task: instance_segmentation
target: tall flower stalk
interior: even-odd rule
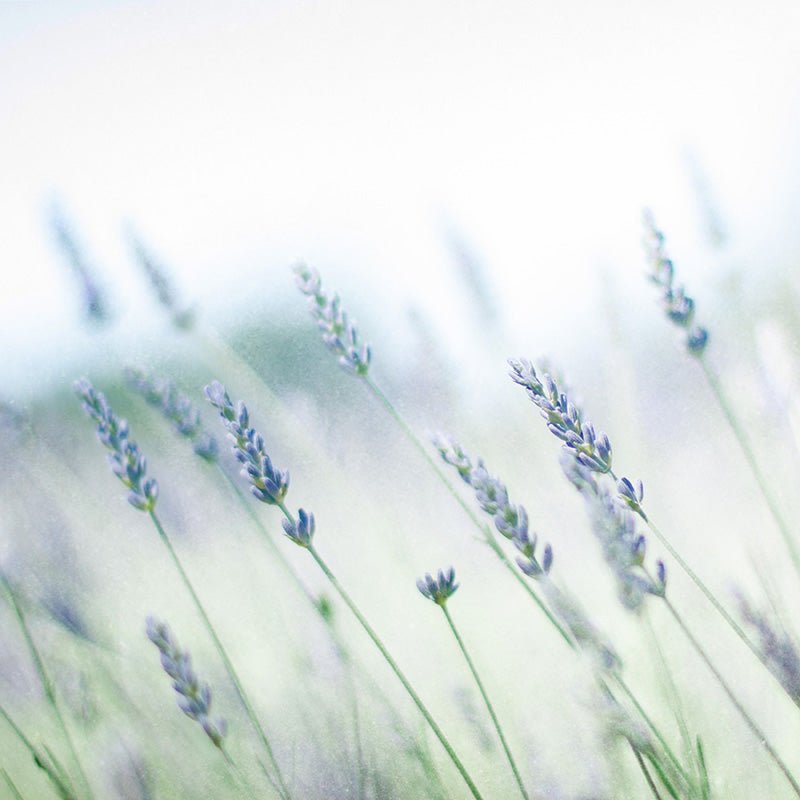
[[[417,587],[424,596],[433,602],[440,608],[465,660],[483,700],[499,738],[513,774],[524,800],[530,800],[496,713],[473,661],[446,605],[447,600],[452,596],[459,586],[455,581],[455,573],[452,567],[446,571],[440,570],[436,578],[427,573],[424,578],[417,580]]]
[[[269,741],[230,658],[215,629],[164,528],[154,511],[158,493],[158,486],[155,480],[145,478],[146,462],[135,442],[130,439],[127,421],[117,417],[101,392],[97,392],[85,377],[74,383],[74,390],[81,400],[84,411],[96,424],[97,437],[109,451],[108,459],[113,471],[128,489],[127,501],[135,508],[148,514],[199,615],[217,650],[233,683],[240,700],[266,752],[278,786],[278,792],[284,800],[291,800],[291,795],[286,785]]]
[[[308,551],[331,585],[356,618],[403,686],[446,752],[476,800],[482,800],[482,796],[467,770],[431,713],[373,628],[314,546],[315,519],[313,514],[301,508],[295,517],[284,503],[289,487],[289,472],[276,468],[267,452],[263,438],[249,423],[249,412],[241,400],[235,407],[222,383],[215,381],[204,389],[209,402],[218,410],[232,442],[235,456],[242,465],[241,474],[248,481],[251,494],[258,500],[268,505],[277,506],[284,515],[283,526],[286,536],[297,545]]]
[[[530,399],[538,406],[551,431],[564,442],[566,475],[586,500],[595,530],[601,540],[606,560],[623,586],[623,601],[634,607],[642,602],[647,593],[661,598],[679,628],[700,657],[752,732],[759,740],[800,798],[800,787],[786,763],[742,704],[666,594],[666,577],[663,563],[658,561],[655,576],[643,566],[647,541],[636,533],[630,511],[642,513],[643,487],[640,480],[635,486],[629,479],[617,479],[617,496],[613,496],[595,479],[594,474],[615,476],[611,468],[611,446],[607,436],[595,434],[593,426],[583,420],[580,412],[558,388],[550,376],[539,377],[529,361],[509,361],[512,369],[511,378],[526,389]]]
[[[722,387],[721,382],[706,360],[705,355],[708,338],[707,330],[693,323],[695,307],[693,299],[685,294],[684,286],[675,283],[673,263],[664,250],[665,236],[656,225],[652,212],[647,209],[644,213],[645,237],[644,241],[651,281],[661,288],[663,303],[667,317],[676,325],[687,330],[687,350],[699,363],[711,390],[740,448],[765,502],[782,536],[796,572],[800,577],[800,552],[796,540],[796,533],[791,530],[770,488],[770,483],[762,472],[749,439]]]

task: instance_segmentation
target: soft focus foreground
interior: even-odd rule
[[[669,261],[671,245],[648,214],[636,289],[609,287],[590,331],[573,319],[573,344],[558,365],[524,352],[472,302],[460,315],[481,335],[468,373],[419,327],[416,337],[338,295],[309,264],[285,270],[288,299],[278,319],[254,297],[251,316],[221,333],[169,291],[171,277],[143,246],[135,251],[165,319],[162,343],[142,364],[118,357],[25,404],[9,396],[3,404],[3,505],[0,704],[0,785],[14,797],[108,797],[449,798],[800,797],[795,746],[800,730],[800,667],[793,616],[799,582],[798,485],[796,287],[774,279],[756,295],[694,297],[689,269]],[[641,301],[636,312],[621,307],[630,293]]]

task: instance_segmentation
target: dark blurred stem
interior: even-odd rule
[[[200,616],[208,632],[211,637],[233,683],[242,704],[267,754],[278,781],[280,789],[279,794],[286,800],[291,800],[291,796],[287,788],[265,732],[246,693],[237,673],[203,606],[170,541],[164,529],[154,511],[150,510],[149,515],[172,561],[178,572],[185,587],[189,593]]]

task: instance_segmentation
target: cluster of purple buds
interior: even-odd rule
[[[340,365],[347,370],[362,377],[368,373],[371,355],[369,344],[359,344],[357,331],[355,322],[349,319],[347,314],[341,307],[341,301],[336,293],[330,298],[322,287],[320,277],[317,271],[308,267],[304,264],[299,264],[294,267],[299,289],[309,298],[309,309],[323,333],[323,341],[339,358]]]
[[[81,400],[84,412],[97,424],[96,432],[99,440],[109,450],[108,459],[113,472],[129,490],[127,496],[128,502],[137,509],[149,512],[154,509],[158,493],[158,485],[154,479],[145,479],[146,460],[139,452],[138,445],[130,439],[127,420],[116,416],[101,392],[97,392],[87,378],[82,378],[73,384],[73,389]]]
[[[548,544],[545,548],[541,564],[534,556],[537,539],[536,534],[529,534],[527,512],[522,505],[515,505],[510,502],[507,489],[499,478],[490,474],[479,457],[475,465],[459,444],[445,434],[438,434],[433,437],[433,442],[445,462],[455,467],[464,482],[472,486],[481,509],[492,517],[496,529],[505,538],[513,542],[522,555],[517,561],[521,569],[531,577],[541,577],[549,572],[553,559],[552,547]]]
[[[607,473],[612,469],[612,454],[610,441],[604,433],[596,433],[591,423],[583,421],[580,409],[570,401],[566,393],[560,390],[554,378],[546,373],[540,377],[531,363],[525,359],[508,361],[511,371],[510,376],[514,382],[525,388],[531,401],[539,408],[542,416],[546,421],[548,429],[563,442],[566,448],[570,449],[581,464],[596,472]]]
[[[645,236],[644,243],[651,270],[650,280],[662,289],[662,299],[666,314],[672,322],[687,331],[687,347],[690,353],[698,356],[702,354],[708,342],[708,331],[704,328],[693,324],[695,308],[694,300],[686,295],[684,286],[674,284],[674,264],[665,254],[663,233],[656,227],[652,212],[645,210],[644,215]]]
[[[217,408],[232,441],[235,457],[243,466],[240,474],[249,481],[251,493],[259,500],[267,504],[282,506],[289,487],[289,472],[275,469],[266,451],[264,440],[253,428],[249,427],[249,416],[246,406],[240,401],[235,407],[224,387],[218,380],[205,387],[205,394],[211,404]]]
[[[426,597],[438,605],[443,606],[449,597],[458,589],[459,585],[455,581],[455,573],[453,567],[450,567],[446,570],[439,570],[436,579],[428,572],[424,577],[416,581],[416,585],[419,591]]]
[[[148,638],[156,645],[160,652],[160,659],[163,669],[172,680],[174,689],[179,696],[178,705],[183,713],[200,724],[203,730],[216,747],[222,749],[226,728],[225,720],[221,718],[212,721],[209,716],[211,703],[211,693],[208,684],[200,682],[192,667],[189,653],[180,649],[169,628],[165,623],[155,621],[151,616],[146,619],[146,630]]]

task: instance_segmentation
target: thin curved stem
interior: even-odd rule
[[[247,695],[236,671],[187,574],[164,529],[154,511],[150,510],[149,515],[180,576],[183,583],[189,593],[200,616],[208,632],[211,637],[233,683],[240,700],[267,754],[278,781],[281,796],[286,800],[291,800],[291,795],[287,788],[271,747],[264,730]]]
[[[498,719],[474,664],[444,602],[439,605],[455,638],[487,708],[521,793],[525,800],[530,800],[528,796]]]
[[[764,733],[739,701],[726,681],[710,659],[703,647],[691,632],[679,613],[665,595],[663,600],[677,624],[711,672],[717,682],[752,732],[759,740],[764,748],[784,775],[797,796],[800,797],[800,787],[786,764],[769,741]]]
[[[459,494],[424,446],[376,383],[365,374],[362,379],[402,430],[405,435],[421,454],[438,478],[481,533],[487,544],[548,619],[567,643],[571,644],[570,636],[565,629],[531,587],[530,582],[518,571],[496,540],[489,527],[483,524],[473,510]]]
[[[798,576],[800,576],[800,553],[793,538],[788,525],[781,512],[758,465],[756,458],[748,439],[733,410],[722,388],[720,381],[702,356],[698,360],[713,393],[735,437],[772,516],[780,531]]]
[[[348,595],[335,576],[313,546],[309,544],[307,550],[325,575],[333,587],[348,607],[380,652],[384,659],[398,678],[434,733],[437,737],[476,800],[483,800],[480,792],[443,732],[436,722],[427,708],[385,646],[352,599]],[[289,519],[292,519],[285,507],[280,506]]]

